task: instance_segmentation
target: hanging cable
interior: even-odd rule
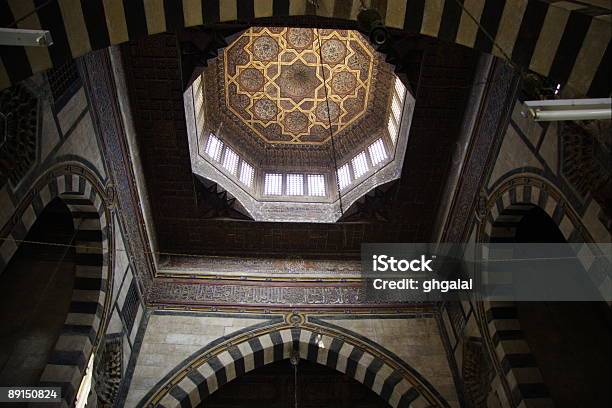
[[[491,42],[493,46],[497,48],[510,65],[522,72],[523,69],[512,61],[510,57],[504,50],[495,40],[491,34],[483,27],[479,20],[477,20],[471,12],[467,10],[462,2],[458,0],[454,0],[455,2],[468,16],[479,28],[483,33]]]
[[[36,13],[41,9],[47,6],[52,3],[58,1],[56,0],[50,0],[36,7],[31,11],[27,13],[21,17],[15,20],[7,26],[7,28],[11,28],[16,27],[18,23],[26,19],[32,15]]]
[[[18,330],[22,331],[26,330],[29,325],[32,321],[43,301],[49,289],[71,248],[76,248],[79,246],[73,245],[78,234],[84,219],[81,219],[74,230],[68,244],[57,244],[55,246],[64,248],[60,258],[54,266],[52,273],[44,287],[42,292],[35,301],[33,311],[31,315],[23,321]],[[0,366],[3,371],[5,367],[8,363],[8,359],[4,365]],[[8,355],[10,355],[14,351],[15,345]],[[28,242],[27,240],[22,242]]]
[[[294,372],[294,407],[297,408],[298,408],[298,403],[297,396],[298,398],[297,391],[297,364],[295,364],[294,366],[293,364]]]
[[[69,248],[75,248],[85,250],[98,250],[99,247],[91,245],[84,245],[66,244],[28,240],[20,240],[6,237],[4,238],[0,238],[0,241],[9,241],[18,244],[24,244],[42,245]],[[218,258],[224,256],[207,255],[188,253],[157,251],[142,251],[142,254],[148,254],[162,256],[171,256],[197,258]],[[528,260],[569,259],[575,259],[575,257],[549,257],[545,258],[529,258]],[[115,248],[114,251],[128,253],[128,250],[124,248],[123,249]],[[601,258],[606,257],[605,253],[600,255],[594,255],[595,258]],[[510,259],[499,259],[495,261],[512,260]],[[522,260],[526,260],[528,259],[511,259],[517,261]]]
[[[293,351],[289,359],[289,361],[293,367],[294,371],[294,408],[298,408],[298,396],[297,389],[298,383],[297,378],[298,372],[297,374],[297,369],[300,359],[299,352],[295,351]]]
[[[329,97],[327,89],[327,81],[324,67],[323,63],[322,46],[320,33],[319,28],[315,29],[318,43],[318,49],[320,61],[321,73],[322,73],[325,96],[325,99],[329,131],[332,149],[332,155],[334,166],[334,177],[336,180],[336,184],[338,195],[340,211],[341,217],[344,213],[341,194],[340,181],[338,175],[338,167],[335,147],[334,138],[331,119],[331,113],[329,105]]]

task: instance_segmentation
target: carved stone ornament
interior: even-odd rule
[[[98,353],[95,374],[95,390],[98,397],[98,407],[113,407],[122,378],[123,350],[122,337],[117,336],[115,337],[107,338],[102,342]]]
[[[117,200],[117,196],[115,187],[113,183],[109,181],[106,185],[105,188],[105,204],[109,209],[113,210],[116,208]]]

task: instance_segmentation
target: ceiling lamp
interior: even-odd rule
[[[377,46],[384,45],[388,40],[389,34],[386,27],[385,27],[383,19],[381,15],[376,9],[368,8],[362,8],[357,17],[357,21],[362,32],[366,33],[369,38],[371,43]]]

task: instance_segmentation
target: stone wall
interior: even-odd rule
[[[433,385],[452,407],[459,407],[459,399],[444,345],[439,331],[437,319],[432,315],[426,315],[416,316],[406,315],[398,317],[391,315],[385,315],[354,318],[356,317],[336,316],[320,317],[321,320],[360,335],[376,343],[390,351],[416,370]]]
[[[28,223],[12,215],[21,213],[19,209],[30,206],[37,208],[33,201],[37,195],[32,189],[39,179],[48,176],[49,171],[59,166],[64,169],[71,165],[76,169],[85,168],[102,188],[111,183],[105,162],[103,151],[93,123],[91,109],[81,76],[78,62],[73,62],[61,68],[37,75],[17,85],[34,98],[35,102],[31,110],[34,123],[30,137],[36,142],[31,157],[27,157],[27,166],[18,179],[10,172],[15,166],[11,163],[3,168],[3,181],[0,185],[0,224],[3,240],[0,244],[0,273],[8,263],[19,242],[14,239],[23,238],[35,220],[36,214],[26,211]],[[97,375],[104,381],[114,383],[112,387],[107,384],[99,384],[103,389],[113,388],[106,398],[114,398],[117,390],[116,383],[125,373],[138,329],[144,313],[144,304],[135,281],[130,259],[125,249],[122,225],[116,213],[111,211],[110,228],[103,233],[113,233],[110,238],[115,251],[108,256],[113,264],[113,278],[106,288],[107,294],[112,293],[111,308],[107,315],[110,319],[100,325],[107,328],[96,352],[96,365],[103,368],[109,359],[119,361],[121,370],[99,368]],[[23,104],[8,103],[9,98],[2,98],[1,114],[10,118],[24,118]],[[9,123],[3,130],[8,129],[7,140],[12,141],[11,132],[19,126]],[[14,92],[14,88],[8,88],[3,94]],[[19,231],[23,222],[27,230]],[[15,136],[26,137],[22,132]]]
[[[609,218],[597,197],[597,191],[581,191],[569,175],[573,171],[564,147],[568,146],[568,130],[566,122],[536,122],[529,118],[526,107],[519,101],[515,102],[507,128],[501,136],[500,147],[481,192],[482,197],[490,197],[501,186],[514,177],[525,176],[541,180],[552,188],[557,190],[571,208],[566,210],[576,214],[581,225],[577,229],[576,241],[587,237],[597,243],[611,243]],[[504,394],[502,380],[495,373],[494,364],[487,355],[482,331],[484,326],[496,330],[488,314],[487,321],[479,326],[478,307],[486,311],[489,306],[467,299],[460,303],[448,303],[442,307],[443,338],[452,352],[456,372],[462,376],[462,390],[466,403],[476,406],[499,407],[509,403],[512,398]],[[603,138],[610,125],[609,121],[599,121],[600,123],[581,123],[577,125],[595,139]],[[478,239],[479,218],[484,214],[473,214],[468,242],[475,243]],[[515,382],[535,380],[526,377]],[[581,160],[593,160],[583,156]],[[610,177],[603,173],[600,178]],[[505,330],[514,329],[508,325]]]
[[[260,328],[280,324],[288,318],[282,314],[262,314],[161,311],[154,311],[150,317],[143,338],[140,353],[133,369],[133,375],[125,403],[125,407],[134,407],[148,398],[177,372],[214,345]],[[337,335],[357,338],[385,351],[416,371],[420,377],[429,382],[449,403],[451,407],[459,407],[454,381],[438,329],[438,322],[433,313],[374,314],[364,315],[329,314],[325,315],[305,313],[305,322],[313,327],[333,330]]]
[[[186,313],[174,313],[154,312],[149,319],[138,358],[134,367],[131,381],[125,402],[125,407],[133,407],[167,374],[198,350],[215,341],[245,328],[266,321],[258,316],[240,315],[233,317],[226,315],[202,315]]]
[[[536,122],[528,117],[526,106],[517,100],[496,161],[488,180],[485,191],[489,194],[512,176],[523,174],[539,176],[560,191],[571,205],[572,209],[578,214],[583,225],[595,242],[611,242],[611,233],[605,225],[610,216],[604,213],[601,202],[596,199],[596,189],[601,186],[587,186],[586,189],[576,185],[570,174],[578,169],[570,167],[580,165],[580,163],[573,163],[566,151],[572,142],[568,140],[576,130],[568,129],[568,122]],[[609,121],[597,121],[590,123],[583,122],[577,124],[579,129],[584,129],[585,137],[589,136],[593,139],[605,139],[607,134],[609,144]],[[583,161],[595,161],[597,157],[582,157]],[[610,177],[609,171],[599,175],[602,178]]]

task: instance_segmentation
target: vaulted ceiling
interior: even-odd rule
[[[407,36],[397,38],[395,46],[402,51],[400,60],[393,62],[402,68],[416,98],[413,121],[401,179],[380,190],[369,199],[371,203],[366,210],[354,212],[348,220],[332,224],[276,223],[232,219],[221,197],[211,201],[211,192],[192,176],[183,107],[180,50],[176,36],[172,34],[161,34],[122,46],[132,111],[150,199],[157,243],[159,251],[198,254],[297,254],[341,257],[357,255],[363,242],[425,242],[430,240],[443,189],[453,165],[451,157],[459,136],[463,116],[474,75],[478,54],[470,49],[421,37]],[[301,140],[298,131],[292,141]]]
[[[268,143],[299,144],[320,144],[329,140],[331,135],[343,130],[364,114],[372,95],[373,71],[379,67],[379,54],[375,52],[360,33],[352,30],[323,30],[308,28],[282,27],[251,27],[242,34],[222,53],[226,106],[248,126],[252,134],[261,138]]]
[[[386,134],[387,121],[384,113],[389,109],[394,78],[392,66],[384,61],[383,55],[372,48],[367,39],[357,31],[285,27],[251,27],[234,38],[226,48],[219,50],[219,56],[209,60],[202,74],[202,86],[205,91],[203,115],[206,129],[225,138],[231,138],[233,148],[245,155],[255,158],[256,163],[269,166],[306,164],[310,166],[329,167],[333,165],[332,154],[340,160],[366,141]]]

